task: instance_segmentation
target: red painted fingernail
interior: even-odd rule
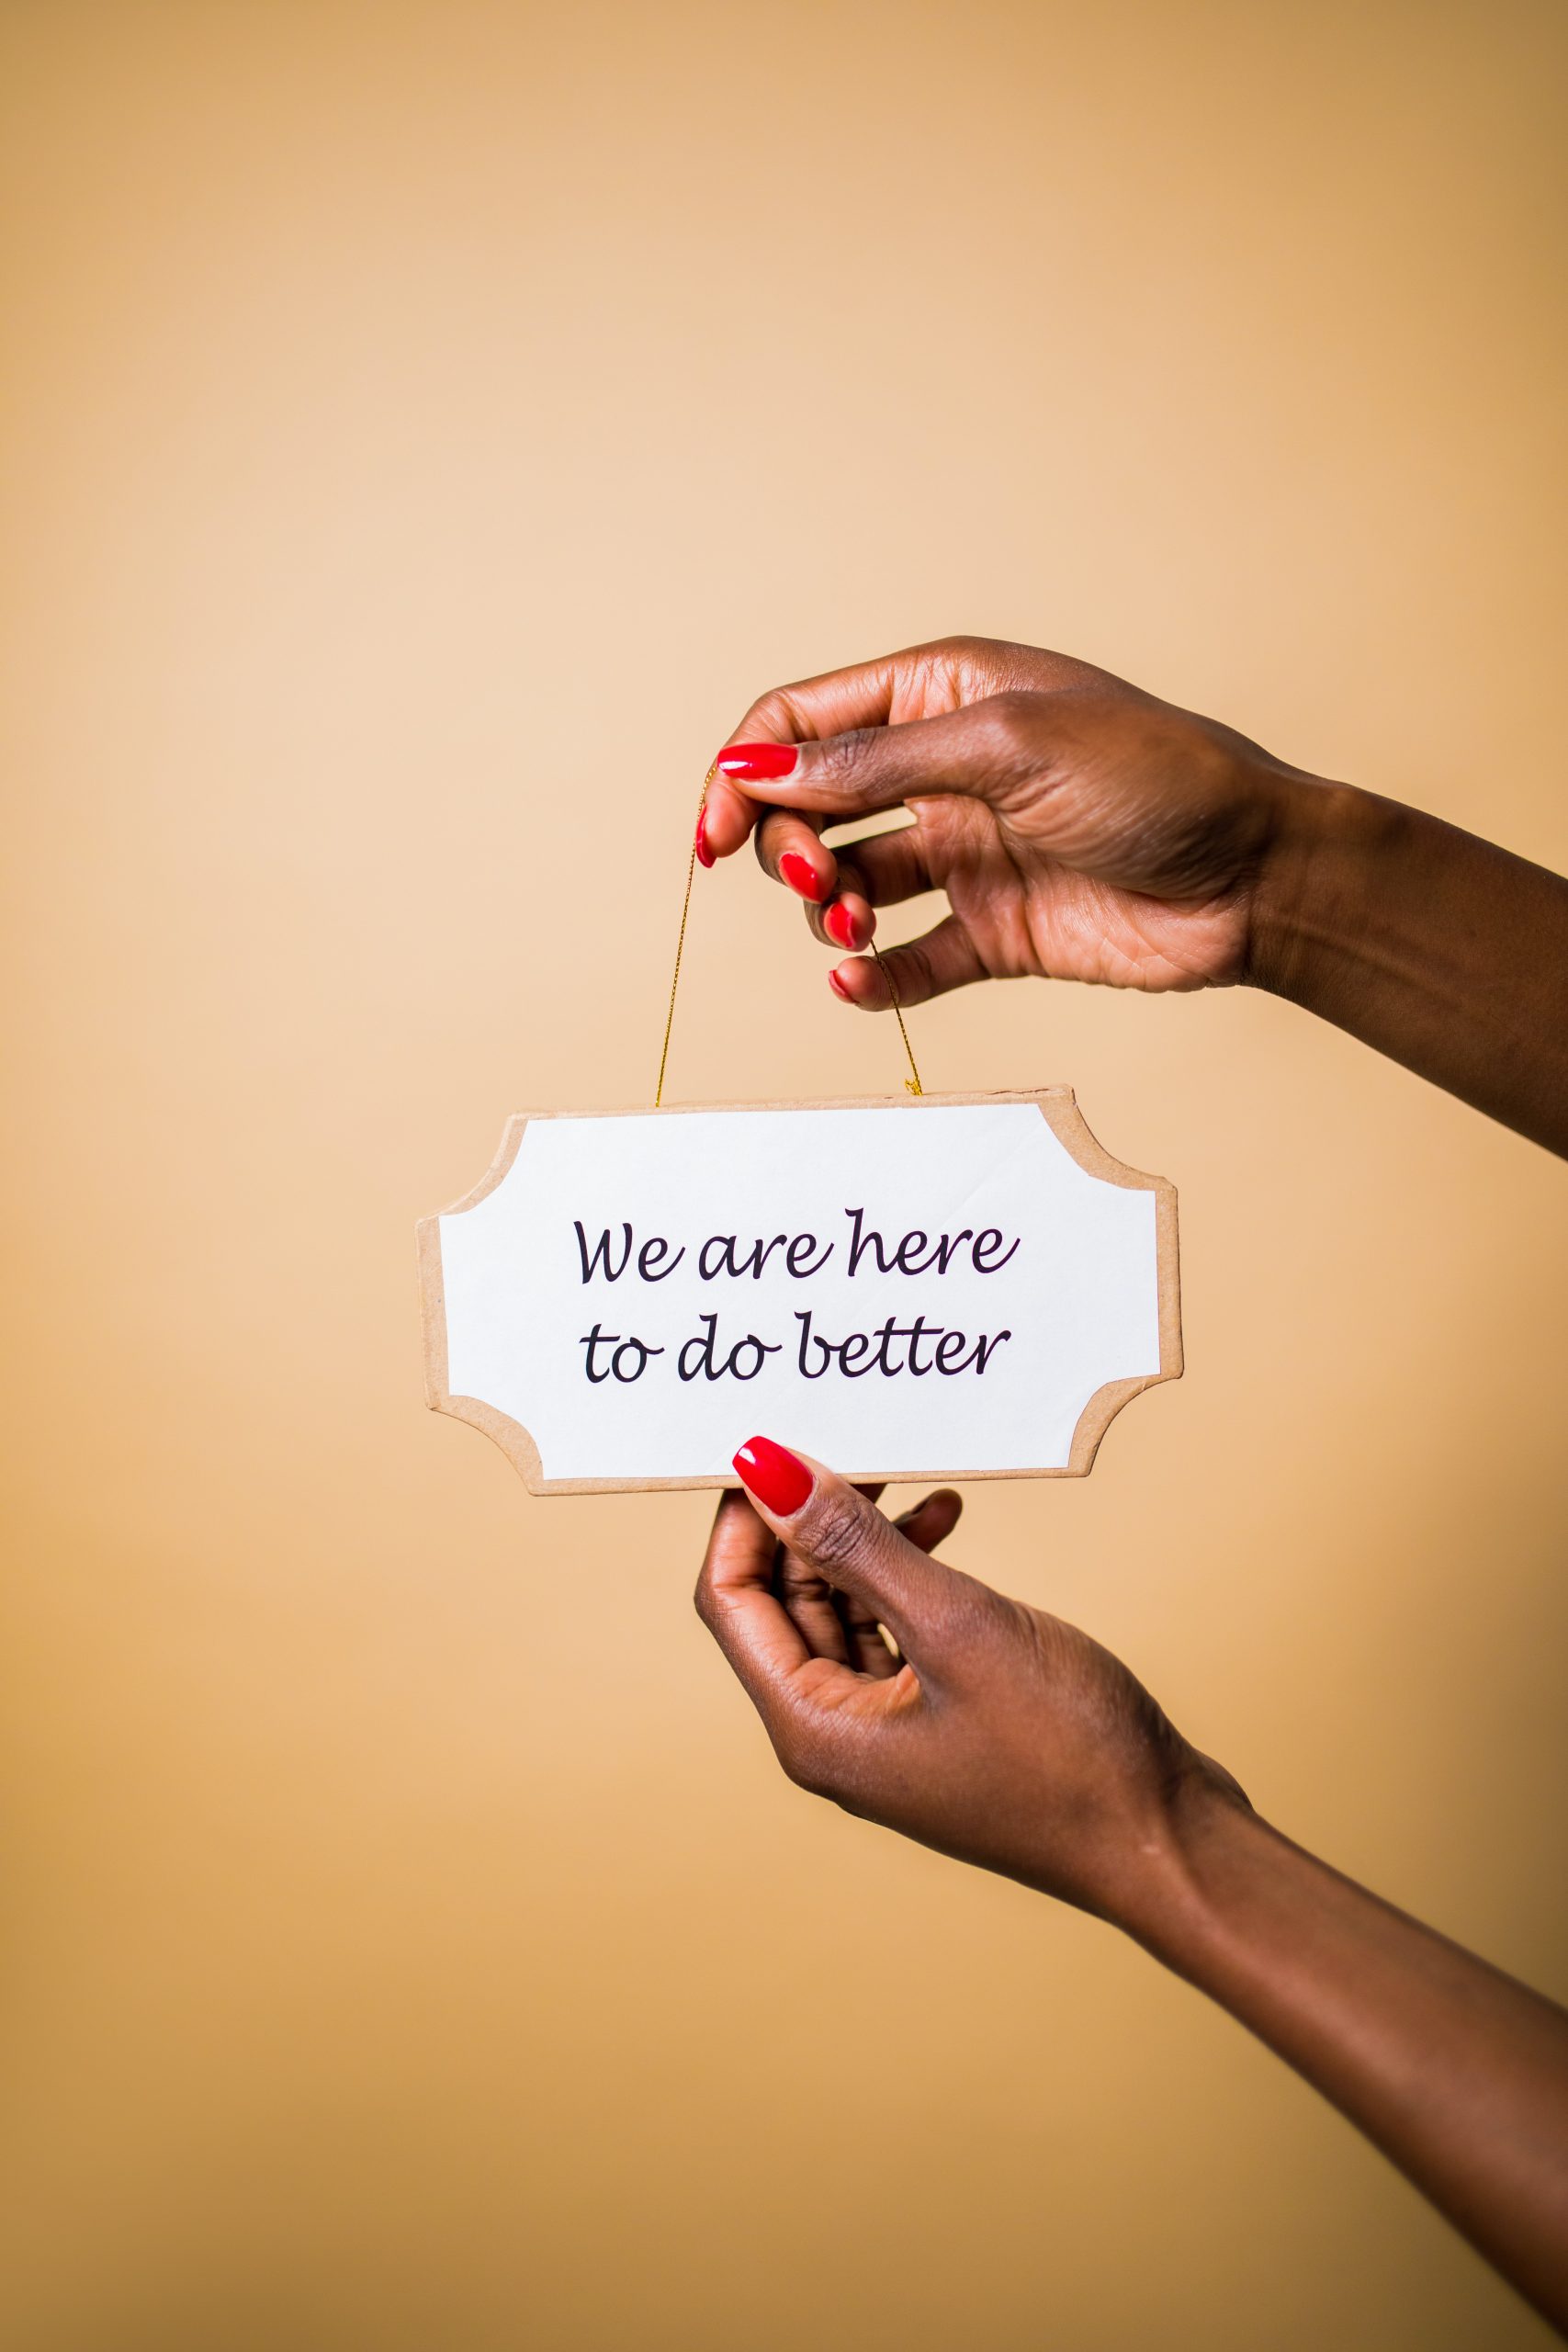
[[[695,849],[698,861],[705,868],[711,868],[715,863],[714,854],[708,846],[706,837],[705,810],[699,816],[695,834]]]
[[[807,861],[801,855],[793,853],[784,854],[778,863],[782,878],[798,894],[814,903],[819,901],[823,894],[824,885]]]
[[[842,1001],[853,1003],[854,1000],[840,979],[837,971],[831,971],[828,976],[829,987]]]
[[[813,1474],[795,1455],[764,1436],[752,1436],[737,1451],[732,1463],[746,1487],[777,1517],[791,1517],[802,1507],[813,1488]]]
[[[824,926],[829,935],[846,949],[853,951],[857,944],[854,923],[847,908],[840,901],[829,909],[824,918]]]
[[[722,775],[742,782],[768,781],[789,775],[796,763],[797,747],[792,744],[757,742],[730,745],[717,754],[716,764]]]

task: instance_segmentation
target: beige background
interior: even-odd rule
[[[534,1502],[497,1450],[421,1406],[412,1224],[480,1177],[510,1109],[634,1102],[650,1090],[690,817],[707,756],[756,690],[954,627],[1067,646],[1243,726],[1296,761],[1404,795],[1562,866],[1564,12],[1551,4],[517,6],[329,0],[7,5],[5,46],[9,1474],[4,1696],[8,2302],[26,2352],[790,2350],[1506,2350],[1543,2333],[1330,2112],[1218,2014],[1099,1926],[887,1838],[792,1791],[688,1607],[709,1507],[700,1495]],[[1564,1170],[1292,1010],[1241,995],[1156,1001],[1035,987],[968,993],[915,1018],[928,1083],[946,1090],[1070,1080],[1108,1148],[1181,1186],[1189,1376],[1131,1408],[1085,1484],[975,1488],[955,1558],[1095,1629],[1291,1832],[1529,1979],[1564,1992]],[[795,913],[743,860],[700,881],[671,1087],[686,1100],[897,1088],[895,1035],[835,1005]]]

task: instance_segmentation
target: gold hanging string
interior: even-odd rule
[[[693,833],[656,1087],[655,1109],[660,1109],[696,865],[696,846],[701,831],[708,791],[717,773],[716,762],[704,777],[697,822]],[[905,1091],[917,1097],[924,1092],[904,1018],[894,976],[873,939],[869,950],[886,981],[911,1075],[904,1080]]]
[[[905,1091],[917,1097],[923,1095],[923,1089],[905,1022],[894,975],[873,939],[870,944],[872,956],[886,984],[911,1074],[904,1082]]]
[[[716,762],[709,769],[703,782],[697,821],[693,832],[676,949],[656,1087],[655,1108],[660,1108],[671,1034],[695,869],[697,842],[700,837],[708,790],[717,773]]]

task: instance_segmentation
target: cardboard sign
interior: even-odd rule
[[[420,1225],[429,1405],[486,1430],[539,1493],[736,1485],[732,1453],[753,1430],[777,1437],[862,1481],[1085,1475],[1110,1419],[1134,1393],[1181,1373],[1175,1188],[1114,1162],[1092,1138],[1066,1087],[1028,1094],[513,1118],[487,1179],[451,1210]]]

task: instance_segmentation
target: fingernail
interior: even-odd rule
[[[695,849],[698,861],[705,868],[711,868],[715,863],[715,857],[707,843],[705,827],[705,810],[699,815],[695,834]]]
[[[824,918],[824,927],[831,937],[848,950],[852,951],[856,948],[855,927],[848,909],[840,901],[829,910]]]
[[[823,894],[824,885],[811,865],[802,855],[793,853],[784,854],[778,863],[781,877],[798,894],[814,903],[819,901]]]
[[[828,975],[829,984],[833,992],[843,1001],[852,1003],[853,999],[835,970]]]
[[[814,1483],[812,1473],[795,1455],[764,1436],[752,1436],[737,1451],[732,1463],[746,1487],[777,1517],[790,1517],[799,1510],[810,1493]]]
[[[742,782],[768,781],[789,775],[796,763],[797,747],[792,744],[758,742],[730,745],[717,754],[716,764],[722,775]]]

